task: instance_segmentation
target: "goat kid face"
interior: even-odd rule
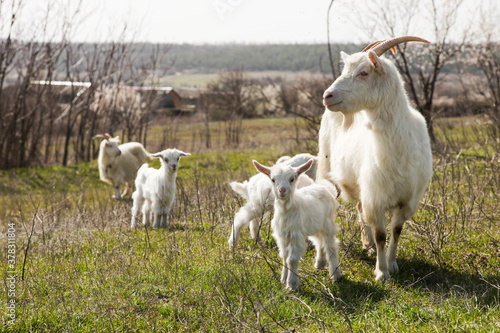
[[[177,172],[179,164],[180,158],[186,156],[192,155],[179,150],[174,148],[175,149],[167,149],[157,153],[150,155],[153,157],[159,158],[162,165],[167,171],[173,173]]]
[[[337,78],[334,82],[323,94],[323,103],[326,108],[331,111],[338,111],[344,113],[350,113],[365,110],[369,110],[377,105],[380,98],[380,92],[383,88],[384,79],[386,75],[384,60],[380,58],[372,51],[355,53],[351,55],[341,52],[341,56],[344,66],[341,76]]]
[[[107,155],[114,157],[121,155],[121,151],[118,146],[120,142],[120,140],[118,136],[114,137],[116,138],[104,139],[101,144],[101,148],[105,149]]]
[[[300,175],[305,172],[311,167],[313,160],[310,160],[304,164],[296,168],[280,163],[277,164],[270,168],[265,166],[254,160],[253,163],[256,168],[259,172],[263,173],[268,176],[271,180],[273,184],[273,190],[276,198],[280,200],[287,200],[295,189],[297,180]]]

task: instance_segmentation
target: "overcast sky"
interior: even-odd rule
[[[82,10],[75,20],[71,20],[74,30],[72,34],[72,41],[105,41],[116,40],[125,25],[127,29],[125,36],[127,40],[168,43],[326,43],[326,19],[329,0],[100,0],[84,0]],[[71,13],[77,0],[23,0],[24,4],[21,20],[14,31],[14,36],[29,36],[34,33],[40,34],[39,22],[46,21],[44,14],[49,6],[52,10],[51,16],[64,17],[64,11]],[[330,17],[331,23],[331,40],[337,42],[355,42],[366,41],[369,37],[369,31],[363,31],[349,21],[349,15],[356,15],[352,3],[361,3],[365,0],[335,0]],[[1,33],[5,36],[9,10],[12,3],[20,0],[0,0],[2,20]],[[474,6],[479,0],[466,0],[466,12],[471,12]],[[419,30],[412,33],[421,35],[426,32]]]

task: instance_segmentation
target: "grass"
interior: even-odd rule
[[[398,251],[399,273],[386,283],[373,282],[374,257],[368,257],[361,251],[360,232],[353,204],[343,202],[338,216],[341,261],[344,277],[338,284],[328,281],[327,272],[313,269],[314,250],[308,251],[300,264],[301,286],[297,292],[287,292],[279,282],[280,262],[267,220],[262,224],[262,242],[254,243],[245,229],[236,251],[228,251],[227,242],[234,213],[243,203],[227,185],[228,180],[243,180],[255,173],[250,164],[252,157],[268,163],[284,153],[293,154],[293,140],[278,136],[284,131],[293,132],[293,122],[289,120],[254,120],[244,124],[243,149],[201,149],[193,156],[183,159],[178,174],[177,202],[172,222],[167,230],[129,229],[131,200],[118,202],[111,199],[112,188],[99,181],[95,162],[66,168],[52,167],[0,172],[0,188],[1,248],[7,248],[7,230],[10,223],[15,225],[16,240],[15,267],[17,274],[15,289],[15,318],[13,326],[9,325],[7,316],[2,316],[0,331],[30,332],[114,332],[230,331],[375,332],[500,332],[500,203],[497,196],[500,191],[500,145],[498,138],[485,124],[461,123],[457,120],[438,122],[437,137],[434,154],[434,176],[417,213],[405,226]],[[176,131],[179,142],[188,143],[189,130],[183,125]],[[9,275],[7,256],[0,263],[5,282]],[[268,130],[274,126],[279,129],[273,137]],[[2,293],[8,295],[8,284],[4,282]],[[249,145],[248,138],[260,138]]]

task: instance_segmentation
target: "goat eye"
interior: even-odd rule
[[[169,162],[167,158],[164,159],[167,164]]]
[[[179,156],[177,159],[177,163],[180,159],[180,158]]]
[[[293,183],[295,179],[293,176],[290,180],[290,183]]]
[[[275,184],[275,179],[271,179],[273,184],[274,182]]]
[[[361,77],[363,78],[368,76],[368,73],[366,71],[362,71],[356,76]]]

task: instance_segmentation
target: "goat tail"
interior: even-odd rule
[[[245,199],[248,200],[248,193],[247,189],[246,182],[242,183],[237,182],[233,181],[234,182],[230,182],[229,184],[234,192],[235,192]]]
[[[329,180],[325,179],[319,179],[315,182],[318,184],[320,184],[326,187],[329,193],[336,199],[340,194],[338,188],[332,184]]]

